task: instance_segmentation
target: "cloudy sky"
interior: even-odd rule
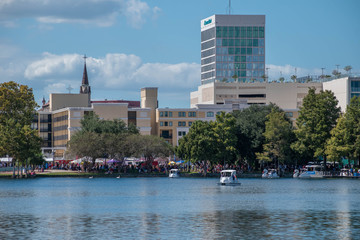
[[[228,0],[185,0],[179,1],[159,0],[0,0],[0,82],[13,81],[28,85],[33,88],[38,104],[44,95],[47,100],[49,93],[67,93],[70,85],[73,93],[78,92],[82,77],[84,53],[88,56],[87,65],[93,99],[118,99],[139,100],[141,87],[159,87],[159,107],[189,107],[190,103],[189,98],[190,92],[196,90],[200,82],[200,20],[214,14],[225,14],[228,10]],[[360,72],[360,16],[357,12],[360,8],[360,0],[306,0],[300,1],[278,0],[232,0],[231,12],[235,14],[266,14],[266,63],[269,68],[270,79],[278,79],[281,73],[287,79],[297,68],[297,76],[320,74],[323,68],[328,75],[339,63],[341,69],[347,65],[351,65],[354,72]]]

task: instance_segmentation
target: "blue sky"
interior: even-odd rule
[[[72,93],[78,92],[82,77],[84,53],[88,56],[87,64],[93,99],[118,99],[139,100],[141,87],[159,87],[159,107],[189,107],[190,103],[189,98],[190,92],[196,90],[200,82],[200,20],[214,14],[225,14],[228,10],[228,0],[198,0],[194,1],[146,0],[4,0],[0,1],[0,82],[13,80],[33,88],[38,104],[44,95],[47,100],[50,92],[66,92],[69,85],[73,88]],[[295,73],[295,67],[299,76],[320,74],[322,66],[329,75],[338,63],[341,69],[347,65],[351,65],[354,72],[360,72],[360,16],[357,12],[360,8],[360,0],[305,0],[301,1],[279,0],[232,0],[231,7],[231,14],[266,14],[266,64],[269,69],[270,79],[279,79],[280,73],[286,78]]]

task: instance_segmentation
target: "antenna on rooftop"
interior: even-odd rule
[[[228,11],[229,11],[228,14],[231,15],[231,0],[229,0]]]

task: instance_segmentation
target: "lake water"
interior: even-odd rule
[[[158,178],[96,178],[92,179],[82,178],[38,178],[21,180],[0,179],[0,239],[172,239],[360,239],[360,179],[332,179],[314,180],[292,179],[240,179],[242,185],[234,187],[216,185],[219,179],[202,179],[182,178],[178,179]]]

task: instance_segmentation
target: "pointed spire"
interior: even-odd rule
[[[86,64],[86,58],[87,58],[85,54],[84,57],[84,69],[83,73],[82,84],[80,88],[80,93],[87,94],[91,93],[91,87],[90,89],[88,78]]]
[[[44,95],[43,98],[42,102],[43,106],[47,103],[46,102]]]
[[[87,58],[85,54],[84,56],[84,68],[82,81],[82,85],[89,85],[87,72],[86,63],[86,58]]]

